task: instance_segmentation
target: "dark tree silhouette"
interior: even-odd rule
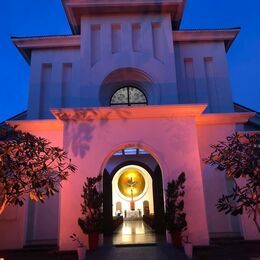
[[[260,213],[260,134],[240,134],[236,133],[231,136],[227,137],[225,142],[220,142],[215,145],[211,145],[213,151],[208,158],[204,159],[205,163],[216,167],[219,171],[224,171],[227,177],[231,178],[234,182],[233,192],[227,195],[223,195],[218,201],[216,206],[219,212],[223,211],[227,214],[235,215],[242,214],[245,210],[249,218],[252,217],[255,224],[260,233],[260,227],[258,222]],[[238,182],[242,177],[245,182]]]
[[[166,227],[170,232],[173,231],[178,230],[176,231],[182,232],[186,229],[187,225],[186,218],[186,214],[184,211],[184,202],[183,198],[185,194],[184,188],[185,180],[186,182],[186,177],[184,172],[183,172],[178,176],[177,180],[173,180],[167,184],[166,195],[166,211],[165,215],[166,219]]]
[[[65,151],[58,147],[53,147],[50,142],[45,139],[16,129],[16,127],[11,127],[3,124],[0,128],[0,215],[7,205],[16,205],[23,206],[25,198],[28,193],[31,200],[44,202],[49,197],[55,194],[61,186],[61,182],[67,179],[70,173],[74,173],[76,170],[76,166],[72,164]]]
[[[78,223],[82,230],[85,234],[98,233],[102,233],[103,231],[103,192],[98,191],[98,189],[97,185],[99,185],[102,179],[102,175],[98,175],[97,177],[87,177],[87,179],[83,187],[83,194],[80,196],[83,198],[83,202],[81,205],[81,209],[83,217],[78,219]]]

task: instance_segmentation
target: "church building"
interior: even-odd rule
[[[259,236],[252,220],[245,215],[235,217],[218,212],[215,206],[218,198],[232,188],[232,184],[223,174],[202,162],[211,152],[210,144],[215,144],[235,132],[244,130],[244,124],[255,115],[251,112],[235,112],[233,103],[227,63],[227,53],[239,32],[238,28],[209,30],[181,30],[180,26],[185,6],[185,0],[101,0],[61,0],[72,31],[71,35],[28,37],[12,37],[13,42],[30,66],[30,78],[28,112],[25,120],[14,120],[11,124],[19,125],[19,129],[50,140],[53,145],[63,148],[78,168],[77,173],[70,175],[58,194],[49,199],[44,204],[27,201],[23,207],[8,207],[0,217],[1,249],[22,248],[27,245],[48,244],[57,245],[60,250],[72,250],[77,247],[70,238],[71,233],[76,233],[84,242],[85,236],[78,225],[78,219],[81,215],[82,190],[86,177],[93,177],[102,174],[102,189],[104,193],[105,234],[111,234],[112,218],[121,215],[125,221],[131,219],[154,215],[155,232],[166,234],[162,225],[165,208],[165,191],[168,182],[178,177],[182,171],[186,174],[185,193],[185,210],[188,227],[189,238],[194,245],[208,245],[211,238],[239,236],[246,240],[255,239]]]

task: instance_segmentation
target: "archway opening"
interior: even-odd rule
[[[108,160],[105,167],[103,183],[104,201],[104,212],[105,222],[104,220],[105,235],[112,236],[113,244],[133,244],[156,243],[158,239],[162,239],[165,233],[164,216],[164,206],[163,189],[162,172],[158,162],[150,153],[138,147],[133,146],[121,149],[115,152]]]

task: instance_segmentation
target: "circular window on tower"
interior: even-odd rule
[[[146,105],[148,104],[147,99],[144,93],[139,89],[135,87],[131,86],[126,86],[117,90],[112,96],[110,103],[111,106],[129,106]]]

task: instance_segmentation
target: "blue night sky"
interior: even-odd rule
[[[255,110],[260,111],[260,12],[260,0],[252,0],[245,2],[241,0],[187,0],[187,2],[181,27],[183,29],[205,29],[241,27],[241,31],[233,45],[230,49],[228,55],[228,61],[234,101]],[[28,98],[29,72],[29,66],[12,43],[10,39],[11,36],[27,36],[61,34],[70,34],[70,29],[60,0],[10,0],[1,2],[0,19],[0,55],[1,59],[0,68],[0,122],[26,110]]]

